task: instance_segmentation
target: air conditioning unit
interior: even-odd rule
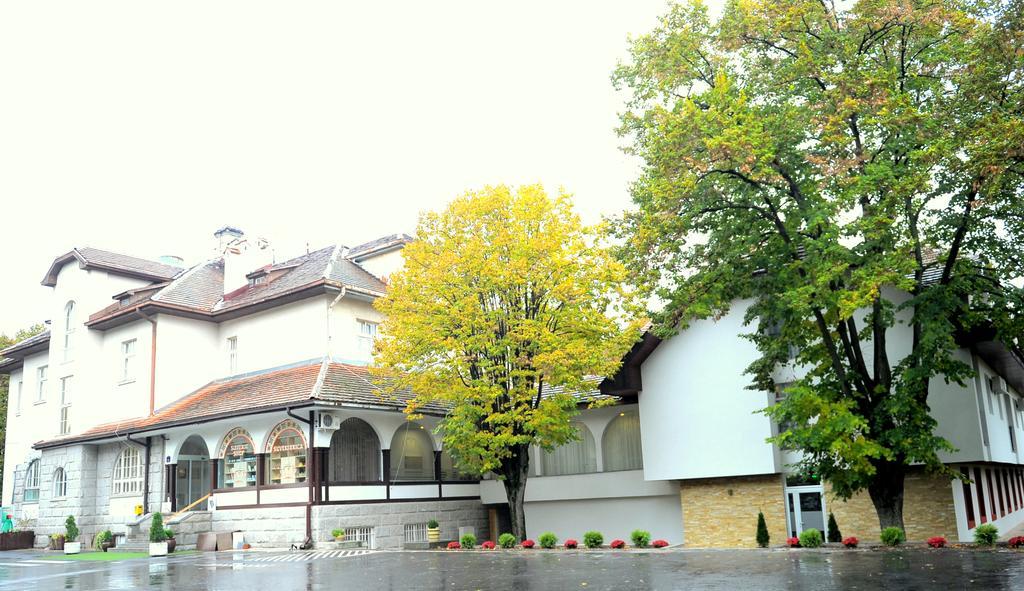
[[[337,430],[340,424],[340,420],[334,414],[321,412],[317,416],[317,428],[323,430]]]
[[[998,394],[1007,394],[1007,385],[1005,379],[1000,376],[993,376],[989,378],[989,387],[991,392]]]

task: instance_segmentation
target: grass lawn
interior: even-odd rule
[[[77,554],[66,555],[62,554],[44,557],[48,560],[65,561],[116,561],[129,559],[148,558],[149,556],[147,552],[84,552]],[[187,551],[183,552],[176,552],[167,556],[174,556],[192,554],[197,551]]]

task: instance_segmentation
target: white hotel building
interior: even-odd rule
[[[434,430],[445,409],[428,407],[419,423],[404,419],[404,399],[380,397],[366,370],[380,316],[371,303],[385,293],[387,276],[400,268],[406,235],[394,235],[351,248],[329,247],[275,263],[267,244],[230,227],[217,231],[218,256],[190,268],[85,247],[56,258],[42,282],[53,289],[50,329],[0,352],[0,372],[11,375],[2,499],[18,519],[31,519],[39,546],[75,514],[86,541],[104,528],[122,532],[137,520],[134,511],[174,513],[170,526],[181,533],[180,545],[192,545],[196,531],[241,531],[252,545],[283,546],[309,538],[322,543],[339,526],[371,547],[395,547],[424,540],[426,521],[437,518],[447,540],[471,526],[482,540],[508,529],[501,482],[458,475]],[[596,528],[609,540],[641,527],[659,538],[692,546],[752,546],[758,509],[765,512],[774,544],[807,527],[823,528],[826,512],[834,511],[844,534],[877,538],[877,521],[864,495],[844,504],[829,498],[827,483],[799,482],[787,474],[793,459],[765,441],[776,429],[758,410],[770,401],[746,389],[744,370],[757,353],[742,337],[743,302],[722,320],[697,322],[665,343],[648,335],[629,353],[619,374],[601,384],[601,390],[618,398],[615,406],[581,412],[576,422],[582,438],[551,453],[535,453],[526,494],[528,535],[550,530],[565,539]],[[1024,521],[1024,457],[1017,444],[1023,426],[1024,358],[981,334],[963,336],[961,355],[980,375],[966,388],[936,382],[929,402],[942,434],[960,449],[943,458],[973,479],[968,484],[916,475],[908,480],[906,515],[909,536],[969,539],[976,524],[992,521],[1004,531]]]

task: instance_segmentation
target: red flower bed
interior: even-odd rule
[[[576,549],[578,546],[578,541],[574,539],[567,539],[564,544],[565,549]]]
[[[530,539],[526,539],[521,543],[521,547],[525,549],[530,549],[534,548],[535,544],[535,542],[534,541]]]
[[[793,548],[797,548],[800,547],[800,543],[799,538],[795,537],[789,537],[791,538],[787,538],[786,543],[789,547]]]
[[[1024,547],[1024,536],[1016,536],[1008,539],[1008,546],[1015,549]]]
[[[623,540],[619,539],[615,539],[610,543],[610,547],[613,549],[621,549],[625,548],[626,543]]]
[[[928,539],[927,542],[928,546],[935,548],[944,548],[947,544],[947,540],[942,536],[936,536]]]
[[[848,548],[855,548],[858,546],[859,542],[858,538],[854,537],[853,535],[842,540],[843,545]]]
[[[655,540],[650,544],[655,548],[663,548],[668,546],[669,544],[666,540],[660,539],[656,540]]]
[[[482,549],[487,550],[491,550],[495,549],[496,545],[493,541],[487,540],[489,541],[484,541],[481,545]]]
[[[447,549],[452,550],[456,550],[461,549],[461,544],[457,541],[452,541],[447,544]]]

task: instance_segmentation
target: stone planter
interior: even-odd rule
[[[105,541],[100,544],[100,547],[103,552],[107,552],[110,548],[114,547],[115,545],[113,541]]]
[[[427,528],[427,534],[428,542],[434,543],[440,541],[440,532],[441,534],[440,528]]]
[[[168,553],[173,553],[176,547],[176,540],[172,537],[167,540],[167,543]]]
[[[34,545],[35,536],[34,531],[29,530],[27,531],[20,531],[4,533],[0,534],[0,551],[23,549],[31,549]]]
[[[77,554],[81,552],[81,541],[76,541],[74,542],[65,542],[63,550],[65,554]]]
[[[50,537],[48,549],[55,550],[63,550],[65,543],[65,539],[63,535],[56,537]]]
[[[166,556],[168,553],[168,544],[165,540],[165,542],[150,542],[149,547],[149,554],[151,557],[158,556]]]

